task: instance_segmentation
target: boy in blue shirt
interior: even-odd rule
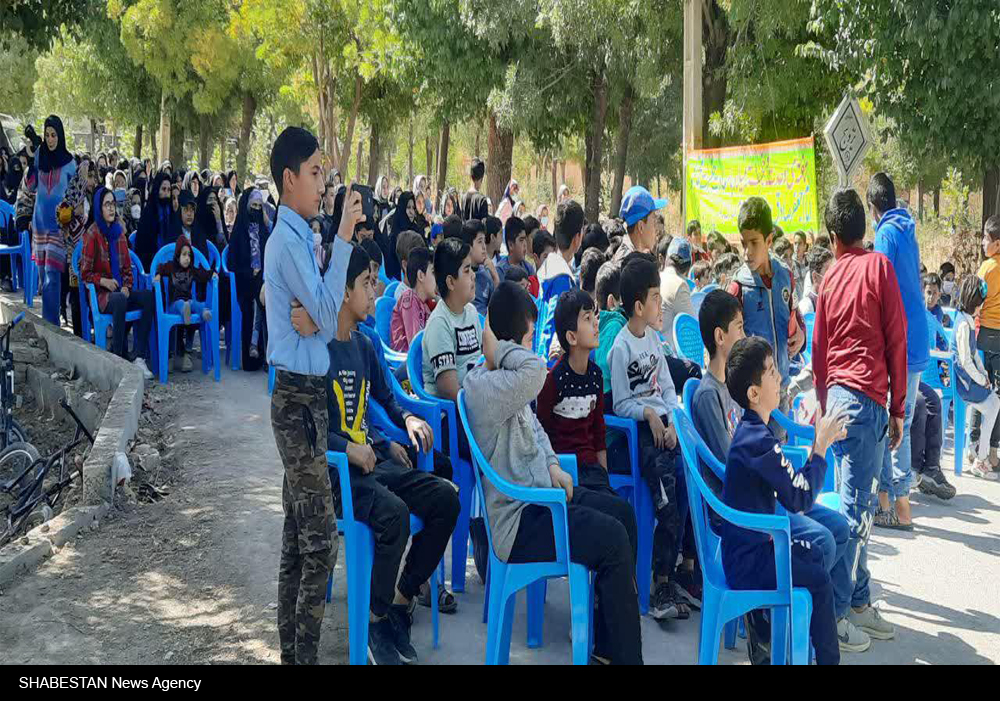
[[[780,445],[767,424],[779,403],[781,378],[770,344],[758,337],[748,337],[733,344],[726,368],[726,383],[730,394],[744,412],[733,438],[728,455],[723,500],[726,505],[743,512],[774,514],[776,500],[790,513],[801,513],[811,508],[824,482],[827,464],[824,456],[832,443],[846,437],[842,416],[823,416],[817,422],[816,439],[808,461],[801,471],[796,472],[782,453]],[[807,588],[812,596],[813,608],[810,624],[810,635],[819,665],[838,665],[840,660],[832,583],[821,550],[807,541],[795,540],[791,544],[792,586]],[[774,544],[768,535],[743,529],[724,521],[720,532],[723,566],[729,586],[735,589],[766,590],[776,588]]]

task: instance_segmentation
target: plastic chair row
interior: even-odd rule
[[[0,256],[7,255],[11,257],[11,269],[13,289],[16,291],[19,287],[23,287],[25,305],[33,307],[33,298],[37,285],[35,274],[36,267],[31,258],[31,239],[29,231],[22,231],[19,236],[17,245],[0,245]],[[5,201],[0,200],[0,231],[14,227],[15,213],[14,207]]]

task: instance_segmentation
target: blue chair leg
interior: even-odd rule
[[[159,375],[159,380],[161,384],[166,384],[168,371],[170,330],[157,328],[157,339]]]
[[[745,619],[741,616],[737,621],[737,633],[739,638],[743,640],[747,639],[747,635],[745,623]]]
[[[546,580],[543,579],[532,583],[526,588],[527,630],[527,648],[539,648],[543,646],[544,605],[546,593]]]
[[[653,544],[652,539],[654,527],[654,515],[652,502],[648,487],[643,483],[636,486],[634,493],[637,528],[637,544],[636,577],[639,600],[640,613],[644,615],[648,613],[652,574],[652,552]]]
[[[508,665],[509,661],[513,619],[516,611],[516,593],[503,591],[502,602],[498,608],[499,626],[499,636],[497,640],[496,661],[492,664],[503,665]],[[505,589],[505,587],[498,587],[498,589]]]
[[[788,660],[789,646],[789,630],[790,620],[788,607],[781,606],[770,609],[771,621],[771,666],[786,665]]]
[[[812,603],[811,596],[805,591],[793,591],[792,597],[793,605],[791,628],[792,637],[791,642],[791,665],[808,666],[812,658],[809,630],[812,610]]]
[[[963,467],[965,447],[965,437],[967,413],[967,408],[965,402],[956,395],[953,408],[954,414],[954,452],[955,472],[956,476],[961,476]]]
[[[434,649],[439,649],[439,597],[438,592],[439,574],[439,569],[435,568],[430,581],[430,592],[432,620],[432,644]]]
[[[729,620],[724,627],[724,645],[727,650],[732,650],[736,648],[737,632],[737,620]]]
[[[491,578],[489,571],[489,563],[487,563],[487,568],[485,585],[482,620],[483,624],[487,624],[488,618],[490,599]]]
[[[460,511],[452,540],[452,588],[455,593],[465,592],[466,568],[467,562],[472,493],[475,488],[474,478],[471,471],[471,465],[463,459],[459,459],[452,462],[455,466],[454,473],[459,491]]]
[[[349,661],[351,665],[366,665],[368,660],[368,632],[370,609],[370,597],[371,571],[373,563],[374,543],[371,531],[366,528],[357,528],[352,535],[345,534],[346,566],[348,589]]]
[[[590,656],[589,641],[593,611],[592,588],[590,582],[590,574],[585,566],[573,563],[569,564],[569,575],[571,618],[572,656],[573,665],[584,666],[589,663]]]
[[[503,592],[504,565],[500,564],[493,569],[489,576],[488,595],[490,604],[486,607],[489,612],[487,624],[487,639],[485,657],[485,664],[490,665],[500,664],[500,647],[503,642],[503,611],[504,607]],[[506,644],[509,650],[510,634],[509,629],[506,636]],[[510,620],[512,624],[513,611],[511,611]]]
[[[698,650],[698,665],[716,665],[718,661],[719,642],[722,626],[719,617],[721,613],[719,609],[719,600],[709,595],[703,599],[703,606],[700,621],[700,634]],[[735,626],[733,636],[735,641]]]

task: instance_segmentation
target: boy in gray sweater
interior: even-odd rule
[[[657,522],[653,536],[653,569],[654,589],[649,608],[650,615],[657,620],[689,618],[689,605],[680,599],[675,577],[676,563],[688,502],[675,429],[669,420],[673,410],[679,406],[663,348],[656,330],[662,324],[662,314],[659,272],[653,258],[645,254],[632,254],[622,269],[621,280],[622,311],[629,320],[618,334],[608,356],[614,412],[618,416],[635,420],[638,424],[640,471],[650,490]]]
[[[486,459],[501,478],[520,486],[563,489],[566,494],[571,560],[594,570],[598,605],[595,611],[595,662],[638,665],[642,662],[637,593],[634,578],[634,560],[625,524],[632,516],[628,504],[620,499],[573,485],[571,477],[561,469],[545,432],[529,406],[543,387],[547,374],[545,362],[531,351],[538,308],[528,293],[515,283],[503,282],[492,295],[483,343],[485,362],[471,370],[463,380],[471,432]],[[551,513],[548,508],[509,499],[484,480],[487,515],[495,554],[508,563],[541,562],[555,560],[555,545]]]

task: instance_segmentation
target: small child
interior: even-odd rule
[[[942,283],[942,289],[941,304],[945,306],[952,307],[956,306],[958,297],[957,288],[955,281],[955,267],[950,261],[946,261],[939,266],[939,273]]]
[[[580,266],[580,278],[582,290],[588,294],[593,300],[596,296],[596,282],[599,270],[608,260],[607,255],[597,247],[587,249],[582,256]]]
[[[154,284],[159,284],[162,277],[168,278],[169,282],[170,313],[179,315],[183,318],[185,326],[192,324],[192,315],[200,318],[196,323],[211,320],[212,313],[205,303],[198,300],[198,290],[204,300],[206,294],[206,286],[209,280],[217,278],[218,274],[210,270],[196,267],[190,241],[182,235],[176,242],[173,261],[159,265],[154,278]],[[193,366],[181,340],[183,333],[178,332],[178,349],[180,356],[181,368],[183,372],[190,372]]]
[[[371,277],[375,283],[374,285],[376,298],[383,296],[386,286],[379,275],[383,262],[381,249],[373,238],[366,238],[360,240],[359,244],[369,256],[370,260]]]
[[[398,298],[392,313],[390,329],[391,333],[391,347],[398,352],[407,352],[414,337],[423,330],[431,313],[427,301],[435,296],[437,290],[431,251],[422,245],[407,254],[405,271],[409,285]]]
[[[715,283],[722,289],[727,289],[735,274],[741,264],[739,258],[735,253],[729,252],[721,253],[712,267],[712,275]]]
[[[611,391],[611,375],[608,359],[611,348],[621,330],[627,323],[627,319],[621,309],[621,269],[619,264],[610,261],[600,266],[597,274],[595,294],[599,310],[599,344],[596,354],[596,361],[603,377],[603,391],[605,395],[605,406],[612,406]]]
[[[427,246],[422,236],[417,231],[403,231],[398,235],[396,243],[396,254],[401,266],[402,280],[395,290],[395,298],[398,303],[404,292],[411,288],[408,286],[407,263],[411,252],[420,249],[426,250]]]
[[[478,313],[485,316],[490,298],[497,284],[488,268],[493,266],[487,252],[486,228],[481,220],[468,220],[462,226],[462,240],[468,248],[474,277],[474,293],[473,302]]]
[[[634,565],[626,523],[634,520],[630,506],[620,498],[573,484],[571,476],[562,470],[546,433],[530,408],[547,379],[545,362],[532,351],[537,308],[530,296],[516,285],[505,281],[498,287],[491,302],[483,346],[485,361],[469,372],[463,383],[471,433],[491,466],[504,480],[522,487],[565,490],[571,560],[595,572],[594,659],[595,663],[642,664],[638,603],[634,581]],[[512,563],[541,562],[554,560],[553,516],[548,508],[513,500],[499,493],[488,480],[484,480],[485,504],[494,551],[501,560]]]
[[[835,259],[831,250],[814,245],[807,253],[806,258],[808,272],[802,298],[798,305],[798,312],[803,315],[815,312],[820,286],[824,277]]]
[[[531,280],[525,270],[519,266],[511,266],[505,274],[505,281],[509,281],[522,287],[531,294]]]
[[[516,217],[509,217],[504,225],[503,234],[508,253],[496,266],[500,281],[505,280],[508,273],[512,268],[520,268],[525,271],[527,277],[534,275],[536,270],[528,258],[528,251],[527,236],[525,228],[525,222]]]
[[[695,283],[696,291],[701,291],[712,281],[711,270],[711,265],[706,261],[702,260],[693,264],[689,273],[691,278]]]
[[[986,283],[975,277],[969,276],[960,284],[958,296],[958,312],[952,348],[956,354],[955,379],[957,390],[964,401],[982,414],[982,434],[978,445],[977,458],[972,467],[972,474],[987,480],[996,480],[998,476],[994,469],[997,464],[997,445],[990,439],[1000,410],[1000,397],[992,390],[987,372],[976,348],[976,322],[981,312],[986,295]]]
[[[323,244],[322,219],[318,216],[310,219],[309,224],[313,234],[313,251],[320,271],[325,271],[327,262],[327,253]]]
[[[771,413],[779,407],[781,379],[769,342],[756,336],[737,341],[733,346],[726,367],[726,384],[730,394],[745,411],[733,437],[727,459],[723,499],[726,505],[743,512],[774,514],[776,500],[792,515],[810,510],[822,487],[828,466],[824,457],[832,442],[846,438],[845,419],[839,415],[822,417],[817,421],[815,441],[809,458],[803,469],[797,472],[783,455],[778,440],[768,427]],[[833,586],[822,549],[803,539],[791,539],[791,585],[808,589],[812,597],[813,608],[810,623],[810,636],[819,665],[838,665],[840,661],[837,621],[835,616]],[[722,561],[727,583],[734,589],[773,590],[776,586],[774,543],[767,534],[746,530],[723,520],[721,532]],[[786,653],[777,651],[779,659]]]
[[[655,589],[650,601],[649,615],[658,620],[690,617],[688,604],[678,600],[674,578],[682,527],[686,518],[687,502],[675,431],[670,419],[672,411],[679,406],[664,352],[656,331],[662,325],[662,314],[659,273],[653,260],[644,254],[635,253],[628,257],[621,272],[621,296],[623,311],[628,320],[613,343],[608,359],[616,415],[636,420],[639,426],[640,470],[649,487],[653,499],[657,524],[653,536],[653,570]]]

